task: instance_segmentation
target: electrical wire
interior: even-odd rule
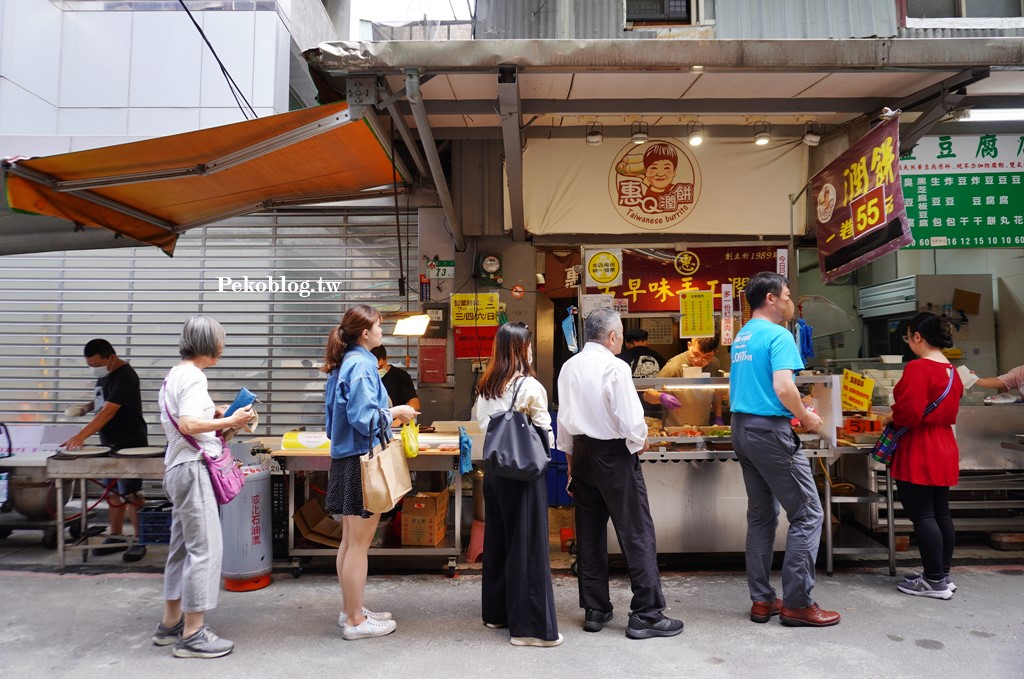
[[[190,19],[203,40],[209,48],[221,71],[227,82],[230,91],[245,119],[249,120],[249,116],[242,104],[243,101],[254,119],[259,117],[230,74],[213,47],[202,28],[198,23],[186,5],[184,0],[177,0]]]

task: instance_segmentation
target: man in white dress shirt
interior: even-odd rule
[[[656,558],[655,532],[638,455],[646,448],[647,429],[641,402],[633,384],[628,364],[616,357],[623,343],[623,327],[619,314],[611,309],[594,309],[584,323],[585,347],[563,365],[558,380],[559,405],[557,435],[558,448],[566,453],[571,488],[576,504],[576,527],[580,604],[585,610],[584,630],[598,633],[613,617],[608,581],[607,522],[610,517],[628,567],[633,594],[626,636],[637,639],[674,636],[682,632],[684,622],[664,616],[665,603]]]

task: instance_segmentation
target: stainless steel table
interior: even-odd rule
[[[70,480],[79,482],[79,492],[82,502],[81,522],[82,534],[85,535],[87,519],[88,496],[86,482],[90,479],[115,478],[144,479],[162,479],[164,475],[164,456],[147,458],[143,457],[105,457],[95,456],[70,459],[56,459],[52,457],[46,461],[46,475],[49,480]],[[82,550],[83,562],[87,561],[88,550],[96,546],[89,544],[86,538],[83,543],[70,546],[66,545],[64,530],[64,512],[57,511],[57,544],[60,573],[64,572],[66,564],[66,550]],[[57,482],[56,487],[57,507],[64,507],[63,483]]]
[[[459,451],[443,451],[431,449],[419,452],[418,456],[407,461],[411,471],[454,471],[455,476],[454,503],[454,527],[440,544],[433,547],[422,546],[376,547],[369,550],[369,555],[408,556],[434,556],[447,557],[447,568],[450,576],[454,575],[462,545],[462,480],[459,462]],[[295,513],[295,471],[329,471],[331,462],[330,453],[326,450],[273,450],[270,454],[281,461],[288,477],[288,554],[292,558],[296,576],[301,572],[299,565],[301,557],[314,556],[336,556],[337,548],[295,548],[295,524],[292,518]]]

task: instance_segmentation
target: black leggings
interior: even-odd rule
[[[955,543],[955,530],[949,507],[949,487],[919,485],[905,481],[897,480],[898,497],[913,524],[921,556],[925,577],[937,580],[950,572]]]

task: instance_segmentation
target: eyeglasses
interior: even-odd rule
[[[910,342],[910,338],[907,336],[903,336],[902,339],[903,342],[907,344],[911,343]]]

